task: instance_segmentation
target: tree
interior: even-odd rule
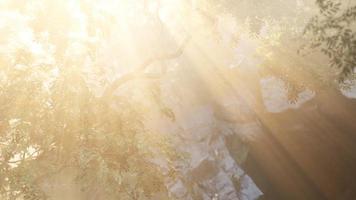
[[[79,39],[71,38],[68,33],[75,32],[81,24],[76,22],[71,9],[79,9],[77,4],[72,8],[69,2],[33,1],[39,5],[33,9],[31,3],[23,2],[21,7],[15,7],[20,10],[12,12],[13,2],[9,2],[2,7],[1,15],[7,20],[6,26],[1,33],[5,41],[1,41],[1,45],[8,53],[1,53],[0,85],[0,199],[46,199],[51,197],[43,187],[51,177],[68,170],[72,173],[77,184],[81,186],[86,199],[92,198],[119,199],[148,199],[160,194],[162,199],[168,199],[168,194],[164,182],[166,178],[161,169],[151,161],[157,153],[164,155],[168,163],[181,158],[171,147],[169,140],[162,135],[146,129],[143,123],[144,107],[141,102],[130,101],[130,97],[113,95],[125,84],[133,80],[145,78],[157,79],[157,76],[149,76],[144,72],[152,63],[178,57],[184,51],[184,45],[173,51],[147,59],[137,69],[125,76],[116,77],[114,81],[108,79],[109,72],[100,68],[98,60],[98,48],[105,42],[108,26],[102,25],[109,16],[86,16],[93,21],[86,29],[78,29],[88,35]],[[169,118],[175,118],[170,110],[158,102]],[[91,10],[95,4],[87,3]],[[152,97],[148,95],[146,101],[151,101]],[[25,18],[29,16],[34,17],[29,21]],[[46,14],[50,10],[55,13]],[[93,42],[93,38],[100,41]],[[50,24],[58,21],[56,25]]]

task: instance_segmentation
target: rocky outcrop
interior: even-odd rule
[[[246,136],[251,136],[260,130],[258,122],[251,117],[247,120],[239,120],[238,115],[249,116],[247,106],[241,101],[234,101],[229,98],[222,99],[220,103],[219,110],[223,109],[227,111],[227,115],[233,116],[238,119],[226,121],[219,118],[216,107],[216,102],[212,102],[199,100],[199,92],[195,93],[189,88],[179,88],[179,91],[174,90],[174,84],[162,87],[162,95],[166,96],[164,104],[173,110],[176,119],[173,122],[157,112],[152,111],[146,124],[150,129],[166,133],[175,138],[174,143],[176,149],[187,157],[184,163],[176,163],[176,167],[179,174],[175,179],[167,177],[166,184],[170,193],[174,198],[183,200],[196,199],[249,200],[256,199],[263,194],[249,176],[244,171],[240,166],[246,157],[248,150],[247,144],[244,140]],[[168,168],[163,159],[158,158],[154,160],[162,169]],[[180,94],[186,94],[181,97]]]

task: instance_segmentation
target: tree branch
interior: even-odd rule
[[[139,77],[144,78],[157,78],[157,76],[153,76],[148,74],[145,74],[145,70],[152,64],[156,62],[173,59],[178,57],[182,55],[185,48],[187,44],[191,37],[187,37],[182,43],[182,44],[175,52],[168,54],[159,55],[148,59],[133,71],[122,76],[115,80],[114,81],[104,92],[103,96],[101,97],[104,99],[110,98],[116,89],[118,88],[125,83],[131,80]]]
[[[40,152],[40,150],[38,150],[31,153],[31,154],[26,157],[26,152],[23,152],[22,157],[21,155],[21,159],[15,160],[9,160],[2,163],[13,164],[25,161],[31,159],[33,159],[35,154],[37,154],[37,157]]]

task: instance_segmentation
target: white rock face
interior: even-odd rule
[[[180,176],[175,181],[167,177],[166,184],[169,191],[173,197],[183,200],[196,199],[200,199],[209,200],[213,199],[230,200],[250,200],[257,199],[262,193],[246,173],[241,168],[231,154],[226,144],[226,136],[244,137],[243,134],[252,135],[256,132],[260,131],[258,123],[251,118],[249,122],[245,122],[239,121],[239,117],[233,119],[238,122],[224,122],[216,118],[216,110],[212,103],[207,102],[196,103],[194,95],[186,96],[181,96],[178,94],[194,94],[190,88],[179,88],[180,92],[175,91],[173,82],[171,86],[167,85],[162,90],[162,95],[168,97],[164,103],[174,111],[176,120],[172,122],[162,115],[152,112],[147,123],[148,128],[161,132],[174,135],[176,139],[175,143],[176,149],[188,155],[186,163],[182,164],[178,163]],[[223,103],[223,107],[227,106],[228,110],[233,112],[238,111],[244,111],[241,113],[236,112],[235,115],[245,115],[247,111],[246,106],[243,102],[239,102],[232,104],[230,100],[227,102]],[[162,168],[166,168],[166,164],[158,158],[154,161]],[[228,115],[234,115],[234,113],[228,113]],[[245,148],[243,146],[235,148]],[[180,99],[179,103],[175,100]]]
[[[341,89],[342,94],[349,98],[351,98],[355,99],[356,97],[356,81],[354,81],[350,82],[350,84],[351,86],[347,89]]]
[[[265,78],[260,81],[263,99],[266,107],[269,112],[277,113],[280,112],[284,111],[288,109],[295,109],[299,108],[302,104],[308,101],[313,98],[315,94],[312,91],[306,90],[302,92],[298,95],[298,98],[296,103],[291,103],[288,101],[287,92],[285,85],[285,83],[281,80],[277,78],[273,77],[268,77],[270,78]]]

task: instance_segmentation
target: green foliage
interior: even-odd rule
[[[44,186],[52,177],[68,175],[83,190],[83,195],[97,199],[148,199],[159,194],[162,199],[168,199],[166,188],[164,184],[165,178],[160,168],[151,160],[159,155],[171,162],[181,157],[171,148],[170,141],[160,133],[152,132],[145,127],[143,117],[145,113],[141,102],[132,101],[127,97],[117,98],[104,98],[96,88],[103,90],[113,82],[106,78],[108,72],[102,70],[97,61],[97,57],[99,45],[93,42],[89,36],[78,39],[71,38],[65,34],[57,34],[59,28],[62,33],[70,33],[77,27],[69,12],[65,10],[65,3],[59,5],[52,1],[47,1],[37,8],[25,3],[21,7],[24,16],[31,16],[31,22],[22,22],[22,16],[16,12],[9,14],[0,10],[0,14],[8,20],[10,29],[2,29],[0,47],[5,48],[6,53],[1,52],[0,59],[0,199],[9,200],[19,199],[30,200],[51,199]],[[64,26],[57,27],[50,23],[51,20],[61,22]],[[174,115],[168,108],[163,109],[174,120]],[[105,42],[101,36],[95,36],[101,43]],[[93,21],[88,30],[98,25]],[[68,170],[74,173],[72,177],[66,173]],[[53,13],[43,13],[48,11],[53,9]],[[97,28],[96,32],[106,32]],[[67,19],[62,22],[61,15]],[[97,20],[93,15],[90,20]],[[83,47],[83,51],[76,54]],[[103,25],[102,29],[109,27]]]
[[[165,191],[162,173],[150,160],[153,156],[152,147],[165,145],[161,152],[167,152],[167,158],[174,157],[166,140],[157,138],[144,128],[140,112],[136,105],[124,101],[118,106],[112,107],[113,102],[95,96],[85,82],[86,76],[72,68],[60,70],[59,75],[53,79],[51,84],[45,88],[47,80],[46,76],[53,66],[41,66],[15,70],[1,68],[2,75],[8,80],[1,85],[1,141],[0,152],[1,156],[0,165],[0,191],[3,199],[16,199],[15,196],[21,196],[25,199],[45,199],[46,195],[40,188],[41,183],[47,178],[68,168],[77,170],[76,180],[83,186],[83,190],[89,192],[99,187],[115,198],[127,195],[127,199],[135,199],[139,196],[149,197],[157,192]]]
[[[351,75],[353,74],[356,67],[356,34],[355,30],[356,14],[356,5],[342,10],[342,4],[327,0],[317,0],[317,4],[319,8],[320,13],[312,18],[305,29],[305,33],[312,35],[313,39],[309,46],[312,48],[317,48],[321,50],[321,52],[328,56],[331,66],[336,67],[340,70],[339,80],[342,82]]]

